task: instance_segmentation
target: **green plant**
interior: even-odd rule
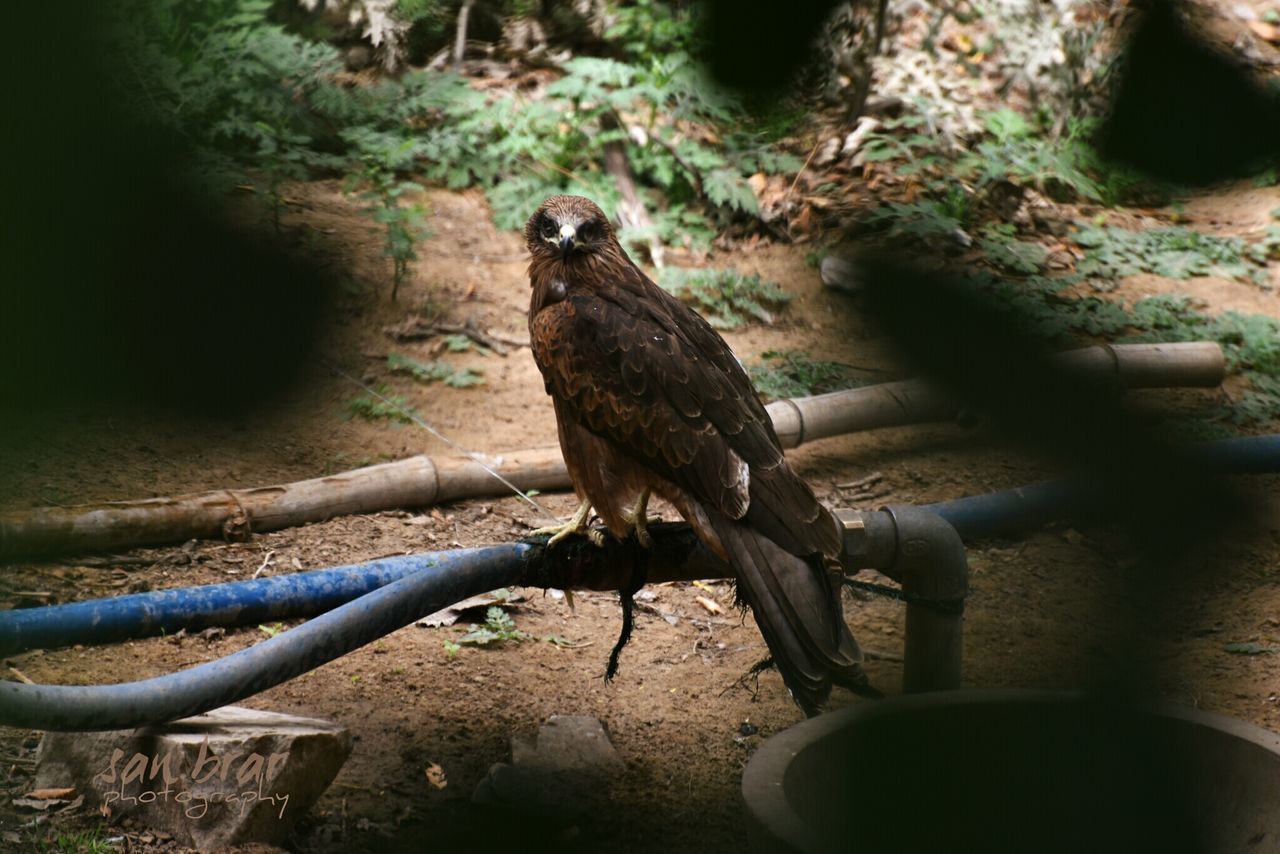
[[[820,268],[823,260],[830,254],[830,250],[825,247],[819,247],[808,250],[805,255],[805,263],[807,267],[814,269]]]
[[[122,111],[167,128],[189,144],[193,163],[209,189],[224,190],[244,179],[245,171],[263,176],[272,222],[279,228],[282,182],[302,178],[312,170],[334,168],[341,162],[316,144],[323,127],[310,102],[319,90],[330,89],[330,100],[341,100],[341,93],[329,80],[341,67],[336,49],[289,33],[268,21],[272,0],[125,0],[109,8],[111,23],[104,38],[116,61],[108,65],[121,75],[114,83],[123,97]]]
[[[1205,276],[1265,282],[1264,255],[1272,250],[1264,242],[1262,259],[1242,238],[1208,235],[1181,227],[1154,228],[1136,232],[1114,227],[1101,228],[1082,224],[1074,239],[1085,251],[1085,256],[1076,267],[1081,274],[1104,283],[1145,272],[1176,279]]]
[[[377,396],[368,393],[348,401],[347,410],[353,416],[360,417],[370,421],[388,420],[400,423],[412,423],[415,417],[421,417],[403,396],[389,394],[386,385],[377,387]]]
[[[399,180],[397,172],[411,166],[416,148],[414,141],[364,128],[355,128],[344,133],[344,137],[359,154],[360,167],[348,180],[348,188],[365,187],[358,198],[371,203],[367,209],[384,229],[384,255],[392,260],[393,274],[392,301],[396,299],[400,286],[409,273],[411,263],[417,260],[416,243],[430,235],[424,223],[425,208],[419,203],[403,204],[407,195],[421,193],[424,188],[415,182]]]
[[[943,238],[965,245],[968,238],[959,219],[948,212],[947,205],[939,201],[929,199],[912,202],[892,202],[881,206],[866,217],[867,224],[887,227],[889,235],[893,237],[905,237],[923,240]]]
[[[987,224],[982,229],[979,246],[991,263],[1011,273],[1022,275],[1030,275],[1043,272],[1047,257],[1047,251],[1040,244],[1017,240],[1015,227],[1009,223]]]
[[[483,356],[489,356],[492,352],[488,347],[482,346],[466,335],[460,334],[445,335],[441,340],[445,348],[448,352],[465,352],[469,350],[473,350]]]
[[[853,375],[853,369],[841,363],[815,360],[803,351],[778,351],[771,350],[761,353],[759,363],[747,366],[747,373],[759,394],[772,400],[801,397],[865,385],[865,380]]]
[[[667,267],[660,272],[659,285],[699,310],[714,327],[725,329],[736,328],[751,319],[768,324],[773,322],[772,310],[785,305],[793,298],[776,284],[764,280],[757,274],[746,275],[726,269]]]
[[[487,609],[485,622],[482,626],[471,625],[467,633],[458,638],[457,644],[486,646],[493,643],[514,642],[518,643],[530,638],[529,634],[517,628],[513,620],[501,607],[492,606]]]
[[[439,381],[453,388],[467,388],[485,383],[480,371],[467,368],[457,369],[444,360],[435,360],[428,362],[421,362],[397,353],[390,353],[387,360],[387,368],[393,372],[409,373],[417,382],[428,383]]]
[[[1261,241],[1248,245],[1247,252],[1251,260],[1260,265],[1265,265],[1268,261],[1280,260],[1280,225],[1269,225],[1266,230]]]
[[[895,170],[900,176],[916,175],[945,164],[947,159],[944,155],[945,143],[931,128],[925,116],[918,112],[912,112],[901,117],[883,122],[882,129],[868,134],[863,142],[862,155],[865,162],[897,162]],[[898,133],[905,130],[905,135]]]
[[[94,828],[80,831],[66,831],[58,832],[55,838],[48,838],[37,841],[37,849],[45,854],[106,854],[120,849],[106,837],[106,828],[100,825]]]
[[[284,630],[283,623],[277,623],[273,625],[259,625],[258,629],[262,632],[269,638],[275,637],[279,633]]]
[[[1060,198],[1079,197],[1093,201],[1107,201],[1107,192],[1095,177],[1101,169],[1100,162],[1085,140],[1090,125],[1075,122],[1062,138],[1051,142],[1043,138],[1021,114],[1009,109],[1000,109],[987,114],[984,119],[987,136],[956,162],[956,174],[970,177],[981,188],[1005,180],[1021,185],[1033,187],[1043,193]]]

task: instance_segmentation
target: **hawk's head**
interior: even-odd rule
[[[528,248],[535,258],[558,258],[567,262],[572,256],[593,253],[609,246],[613,240],[613,231],[608,219],[597,205],[585,197],[568,195],[557,195],[549,198],[542,203],[527,223],[525,233]]]

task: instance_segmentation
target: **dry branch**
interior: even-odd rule
[[[207,537],[246,540],[251,534],[327,520],[332,517],[406,507],[422,507],[460,499],[508,494],[508,490],[477,460],[467,457],[416,457],[295,483],[244,490],[224,490],[170,497],[0,513],[0,561],[28,555],[97,551]],[[806,398],[778,401],[767,407],[783,445],[788,448],[821,438],[862,430],[953,418],[959,410],[957,403],[922,380],[908,380]],[[1222,352],[1215,343],[1098,346],[1061,354],[1060,359],[1093,376],[1118,378],[1126,387],[1209,386],[1220,384],[1224,369]],[[558,448],[541,448],[484,459],[485,464],[521,489],[562,489],[571,485]]]
[[[650,257],[655,267],[664,267],[664,248],[654,229],[654,224],[644,203],[640,198],[624,145],[618,140],[611,140],[604,145],[605,171],[613,177],[621,198],[617,211],[618,220],[625,227],[632,227],[648,233]],[[602,126],[607,133],[622,130],[621,120],[610,111],[603,114],[601,118]]]

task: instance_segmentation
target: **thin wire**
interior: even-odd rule
[[[492,476],[510,489],[519,497],[548,518],[557,518],[536,502],[533,498],[487,464],[478,453],[472,452],[447,437],[412,411],[391,400],[368,385],[334,365],[325,363],[333,372],[349,381],[394,409],[414,423],[453,449],[473,460]]]

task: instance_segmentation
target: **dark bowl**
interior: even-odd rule
[[[1008,690],[974,690],[914,695],[857,705],[805,721],[765,741],[744,772],[743,792],[754,827],[753,841],[759,851],[848,852],[1111,852],[1249,852],[1280,852],[1280,736],[1241,721],[1188,708],[1168,706],[1133,707],[1096,702],[1074,694]]]

